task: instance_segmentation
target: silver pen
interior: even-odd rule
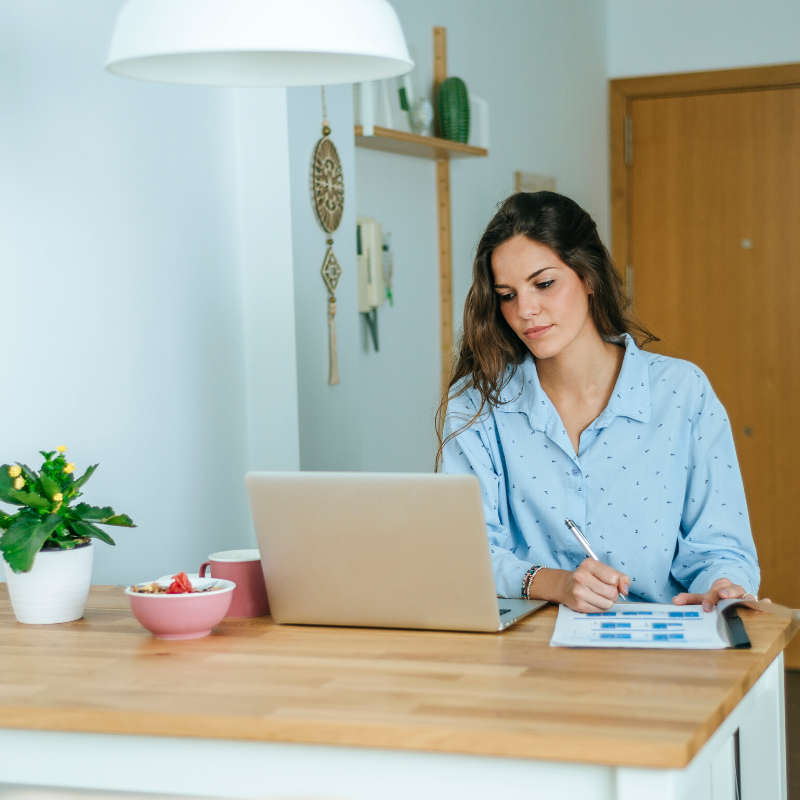
[[[585,552],[588,557],[595,561],[601,561],[599,559],[592,549],[589,543],[577,525],[570,519],[566,517],[565,523],[568,528],[573,534]],[[626,601],[626,598],[621,592],[619,596],[622,601]]]

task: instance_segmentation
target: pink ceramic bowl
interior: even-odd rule
[[[219,579],[206,579],[190,578],[193,587],[203,587],[214,583],[221,585],[220,589],[210,592],[182,594],[146,594],[134,592],[129,588],[124,589],[130,600],[132,610],[138,621],[157,638],[168,639],[186,639],[199,638],[210,634],[213,627],[224,618],[230,606],[235,586],[235,582]]]

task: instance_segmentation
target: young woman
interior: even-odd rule
[[[589,214],[570,199],[552,192],[518,193],[504,202],[480,239],[465,307],[462,339],[450,387],[439,410],[438,425],[443,472],[475,474],[480,482],[498,596],[547,599],[587,613],[607,610],[621,593],[642,601],[700,604],[708,611],[721,599],[756,595],[759,571],[730,424],[704,373],[690,363],[638,349],[655,338],[631,317],[619,276]],[[565,524],[565,517],[576,521],[601,561],[589,560]]]

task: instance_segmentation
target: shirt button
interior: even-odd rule
[[[572,474],[576,477],[579,473],[579,469],[576,467],[575,466],[572,470]]]

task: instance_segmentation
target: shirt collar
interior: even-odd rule
[[[639,349],[630,335],[625,334],[625,356],[612,395],[606,408],[590,427],[606,427],[614,417],[620,416],[647,423],[651,414],[650,392],[647,354]],[[500,403],[495,409],[504,412],[524,412],[528,417],[533,430],[547,431],[550,421],[557,416],[555,409],[540,384],[533,355],[528,355],[509,378],[500,393]]]
[[[651,411],[648,354],[638,348],[630,335],[625,334],[625,355],[619,375],[607,407],[601,416],[608,414],[612,416],[623,416],[637,421],[646,422],[650,421]]]

